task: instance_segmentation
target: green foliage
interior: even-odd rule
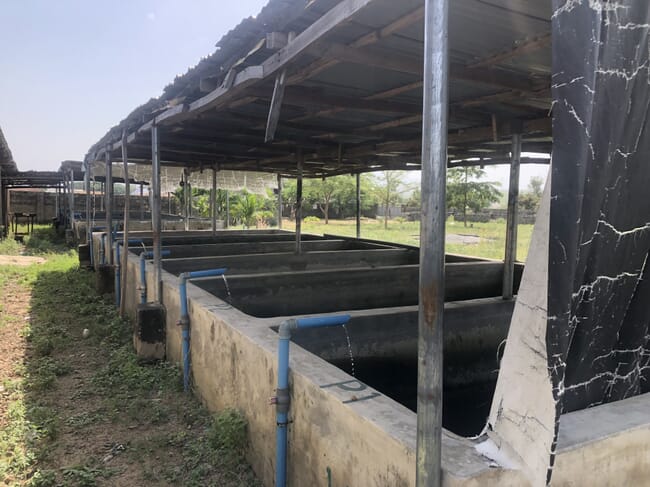
[[[303,184],[303,215],[311,208],[316,208],[324,219],[327,225],[332,211],[342,218],[351,217],[356,214],[356,177],[348,175],[342,175],[323,179],[304,179]],[[361,211],[368,211],[377,205],[376,193],[373,179],[368,175],[361,175],[360,181],[361,191]],[[285,180],[282,194],[285,207],[290,207],[293,220],[295,212],[297,189],[297,184],[295,180]]]
[[[498,183],[481,181],[486,173],[479,167],[465,167],[463,168],[453,168],[448,170],[447,177],[447,187],[446,192],[447,210],[453,210],[460,211],[463,215],[463,220],[466,227],[467,223],[466,218],[468,211],[478,212],[487,207],[491,204],[499,201],[501,194],[498,188]]]
[[[248,443],[246,419],[237,411],[233,409],[227,409],[217,415],[214,419],[208,433],[208,440],[213,448],[229,455],[233,455],[235,459],[243,459]]]
[[[544,182],[542,178],[538,177],[532,177],[529,182],[528,189],[519,196],[519,207],[530,211],[537,211],[541,200]]]
[[[315,216],[308,216],[303,219],[303,221],[306,223],[320,223],[321,221],[321,219]]]
[[[260,197],[254,194],[246,192],[243,192],[240,197],[231,210],[233,217],[240,221],[245,227],[249,228],[256,225],[258,216],[257,214],[263,207],[263,203]]]
[[[383,209],[384,217],[384,228],[388,229],[388,221],[390,217],[390,207],[396,205],[403,203],[403,198],[402,193],[411,189],[404,183],[405,171],[384,171],[375,174],[375,178],[376,184],[375,189],[375,193],[379,202]]]

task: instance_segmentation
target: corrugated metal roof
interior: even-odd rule
[[[291,174],[298,145],[304,149],[314,176],[363,170],[365,165],[393,167],[399,158],[380,160],[377,154],[398,153],[403,163],[418,161],[420,135],[421,75],[423,44],[422,0],[376,0],[331,28],[322,31],[312,44],[285,64],[289,79],[274,144],[264,144],[264,132],[276,73],[259,75],[261,67],[280,58],[265,46],[264,38],[268,32],[302,32],[324,24],[325,14],[347,0],[271,0],[257,17],[246,19],[217,42],[218,50],[167,86],[162,96],[138,108],[90,149],[88,158],[96,158],[107,145],[119,141],[123,129],[130,133],[129,152],[134,159],[145,160],[150,157],[150,136],[146,124],[156,117],[165,118],[162,140],[163,163],[199,166],[218,164],[228,169],[265,170]],[[550,105],[550,0],[453,0],[450,12],[450,55],[451,59],[450,102],[450,150],[456,158],[473,154],[472,149],[502,151],[503,139],[509,136],[512,119],[523,119],[526,132],[535,137],[535,149],[550,147],[550,122],[546,119]],[[230,89],[218,89],[231,68],[242,78]],[[243,75],[253,67],[259,67],[252,79]],[[114,157],[121,158],[117,145],[111,146]],[[210,94],[204,88],[216,89]]]

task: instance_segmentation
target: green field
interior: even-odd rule
[[[506,220],[498,220],[485,223],[473,223],[465,227],[462,222],[456,222],[452,219],[447,222],[446,228],[447,238],[446,252],[455,253],[500,260],[504,259]],[[386,230],[382,220],[362,219],[361,237],[365,238],[419,246],[419,222],[409,222],[398,220],[390,220]],[[317,234],[329,234],[347,236],[356,236],[355,220],[330,220],[329,224],[325,225],[324,221],[314,222],[309,220],[303,223],[303,232]],[[522,225],[518,226],[517,260],[525,261],[528,251],[533,225]],[[460,240],[451,236],[452,235],[480,237],[480,241],[476,243],[451,243],[449,239]],[[293,230],[295,226],[294,222],[284,219],[283,229]]]

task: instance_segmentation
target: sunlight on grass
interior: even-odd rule
[[[473,223],[465,227],[462,222],[456,222],[451,218],[446,224],[446,234],[477,236],[481,238],[478,243],[467,244],[446,242],[446,251],[450,253],[462,254],[492,259],[503,260],[505,251],[505,238],[506,224],[505,220],[498,220],[485,223]],[[420,222],[412,222],[396,219],[389,221],[388,228],[384,228],[383,220],[362,219],[361,238],[419,246]],[[327,226],[322,219],[320,222],[308,221],[303,222],[303,232],[321,235],[325,234],[356,237],[356,222],[352,220],[331,220]],[[525,261],[528,253],[533,225],[521,225],[518,228],[517,260]],[[295,230],[295,223],[285,219],[283,223],[283,228],[289,230]]]

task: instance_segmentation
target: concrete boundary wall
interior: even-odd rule
[[[289,430],[289,486],[328,486],[326,468],[332,470],[332,485],[393,487],[412,486],[415,482],[416,414],[293,343],[291,347],[291,424]],[[192,329],[191,351],[192,355],[194,392],[210,410],[215,411],[230,407],[238,409],[248,419],[250,443],[249,461],[266,486],[272,486],[275,469],[275,408],[268,405],[268,399],[275,394],[277,334],[270,328],[279,324],[283,318],[261,319],[248,316],[190,282],[188,286],[189,311]],[[650,451],[650,421],[646,412],[650,409],[650,394],[624,401],[569,414],[563,417],[553,486],[643,485],[650,476],[650,466],[647,461]],[[529,485],[519,470],[499,468],[495,462],[480,455],[475,447],[479,441],[465,439],[445,431],[443,442],[444,485],[449,487],[520,486]],[[163,270],[163,300],[167,310],[167,360],[176,363],[181,361],[178,279]],[[128,270],[129,286],[127,309],[132,316],[138,301],[139,258],[130,253]],[[148,287],[153,290],[152,265],[147,262]]]

